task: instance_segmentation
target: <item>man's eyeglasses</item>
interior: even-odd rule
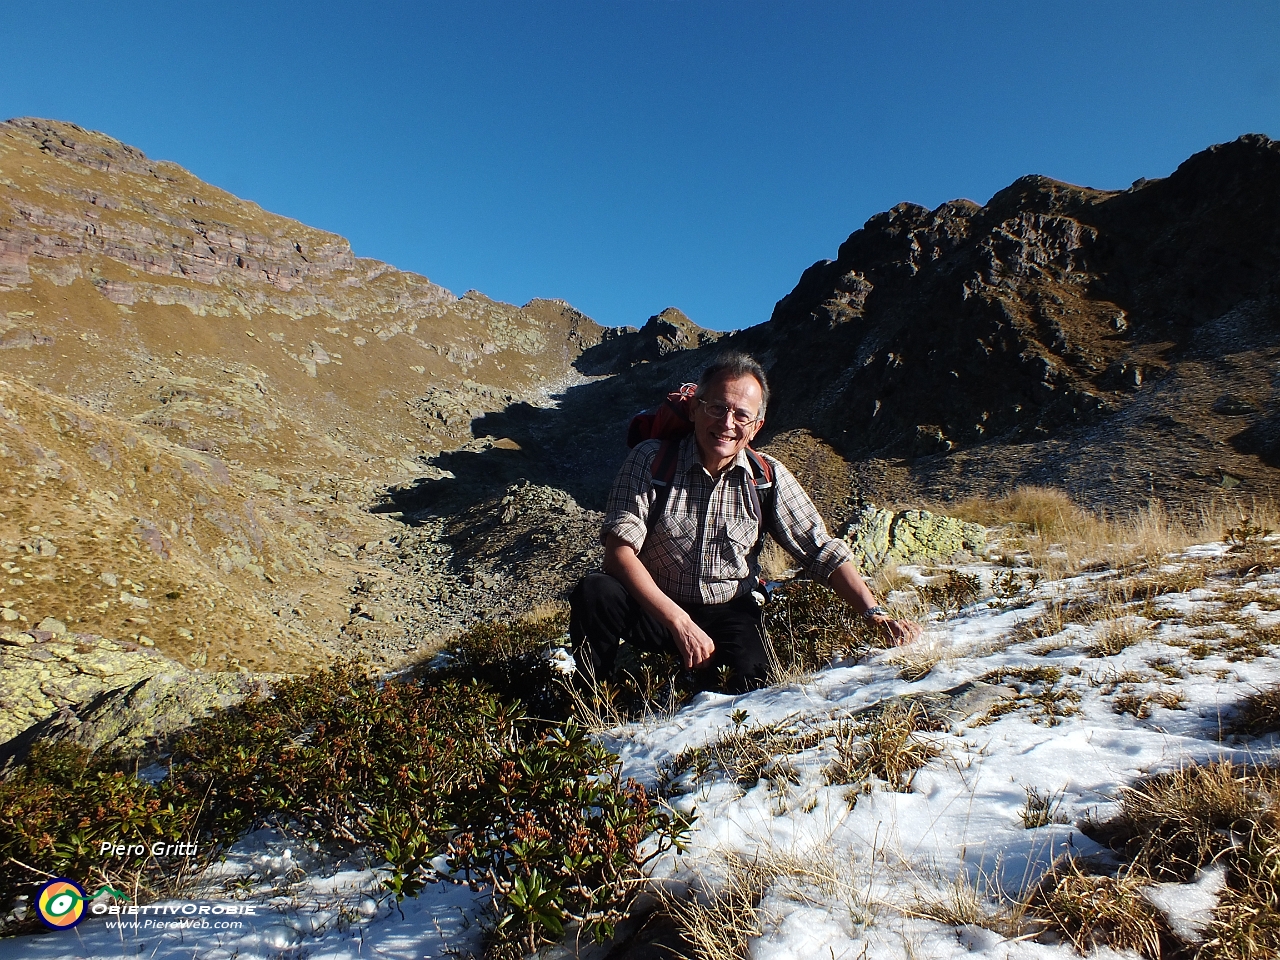
[[[698,403],[702,404],[704,410],[713,420],[720,421],[731,411],[735,423],[741,426],[749,426],[760,418],[754,414],[739,408],[731,408],[722,402],[709,402],[698,397]]]

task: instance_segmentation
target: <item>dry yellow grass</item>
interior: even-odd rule
[[[726,854],[723,878],[700,878],[683,894],[661,889],[656,892],[667,914],[674,919],[693,953],[676,955],[692,960],[736,960],[750,956],[750,940],[763,934],[768,918],[759,906],[766,894],[799,903],[829,906],[835,899],[856,927],[872,924],[881,905],[871,900],[869,879],[861,873],[869,865],[857,864],[828,848],[806,850],[802,855],[768,850],[749,861],[734,853]]]
[[[747,861],[735,856],[728,859],[725,882],[715,885],[703,883],[700,890],[690,890],[690,896],[683,898],[668,894],[662,895],[664,907],[680,928],[693,949],[696,960],[745,960],[750,954],[750,940],[763,934],[763,918],[759,910],[759,904],[765,892],[778,876],[779,866],[768,861]]]
[[[1076,860],[1064,860],[1045,880],[1032,899],[1032,907],[1055,929],[1069,939],[1082,955],[1104,946],[1125,950],[1133,950],[1148,958],[1160,958],[1162,937],[1167,936],[1167,925],[1151,903],[1142,896],[1141,888],[1149,883],[1149,878],[1137,872],[1130,872],[1117,877],[1091,875],[1084,872]]]
[[[1220,498],[1179,514],[1170,511],[1161,501],[1151,501],[1144,509],[1126,516],[1112,516],[1083,509],[1061,490],[1028,485],[999,498],[971,498],[945,508],[951,515],[987,526],[1006,528],[1005,542],[1011,549],[1027,551],[1033,564],[1048,576],[1070,574],[1090,565],[1120,567],[1141,561],[1154,562],[1196,543],[1220,541],[1247,523],[1251,529],[1280,530],[1280,505],[1269,499]],[[1269,555],[1270,549],[1253,542],[1250,549]]]

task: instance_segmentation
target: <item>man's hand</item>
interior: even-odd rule
[[[606,537],[604,570],[619,580],[645,611],[670,631],[686,670],[706,665],[713,656],[715,649],[713,641],[691,618],[687,612],[663,593],[639,560],[633,548],[611,533]]]
[[[686,669],[693,669],[708,663],[715,652],[714,642],[687,614],[682,622],[673,624],[669,627]]]
[[[850,604],[855,610],[865,611],[864,616],[870,613],[872,621],[883,626],[888,632],[895,645],[899,646],[911,643],[920,638],[924,627],[912,621],[893,618],[885,614],[853,562],[845,562],[830,575],[829,584],[835,592]]]
[[[923,633],[923,628],[920,624],[913,621],[883,617],[877,617],[872,620],[887,630],[895,645],[900,646],[912,643],[919,639]]]

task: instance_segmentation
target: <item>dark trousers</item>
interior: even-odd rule
[[[570,637],[574,655],[581,668],[604,680],[613,675],[620,640],[643,650],[662,651],[680,660],[680,654],[669,631],[641,608],[620,581],[605,573],[584,576],[571,595]],[[721,605],[681,605],[712,640],[716,649],[709,665],[696,671],[700,687],[715,687],[718,670],[726,665],[730,670],[729,689],[738,693],[766,685],[769,667],[760,608],[749,594]]]

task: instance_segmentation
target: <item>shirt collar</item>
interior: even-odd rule
[[[681,474],[685,474],[696,467],[702,469],[709,476],[702,464],[694,434],[689,433],[681,442],[678,452],[676,471]],[[750,472],[751,467],[745,448],[737,453],[734,462],[726,473],[734,469],[739,468]]]

